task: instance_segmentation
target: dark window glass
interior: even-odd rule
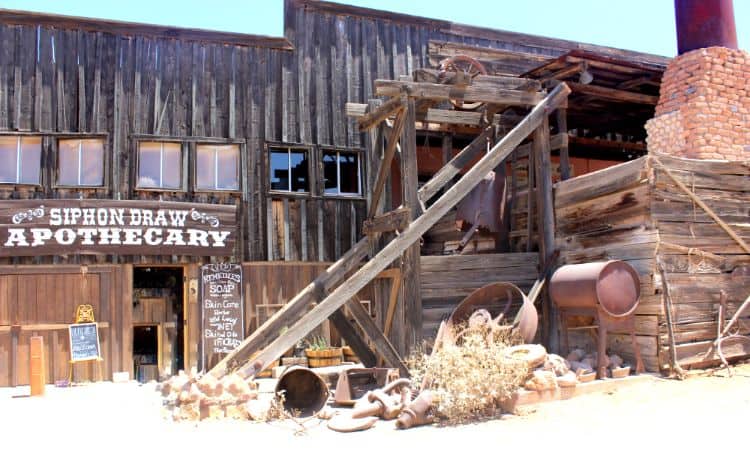
[[[197,188],[201,190],[239,190],[239,146],[235,144],[232,145],[199,145],[197,148]]]
[[[360,194],[360,176],[358,155],[351,153],[339,153],[340,183],[340,192],[346,194]]]
[[[139,145],[139,161],[138,182],[137,186],[143,188],[176,189],[181,188],[182,176],[181,144],[177,143],[161,142],[141,142]]]
[[[68,186],[102,186],[104,181],[104,145],[101,139],[68,139],[58,141],[59,157],[58,184]]]
[[[41,137],[31,136],[26,137],[14,136],[0,136],[0,183],[40,184],[40,176]]]
[[[269,173],[271,190],[279,191],[302,192],[309,192],[309,181],[308,170],[307,151],[281,148],[271,148],[269,154]]]
[[[338,176],[337,153],[333,152],[324,152],[323,157],[324,179],[324,188],[325,194],[338,194],[339,191],[338,186]]]

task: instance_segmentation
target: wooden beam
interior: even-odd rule
[[[624,81],[617,85],[617,89],[626,90],[643,85],[649,85],[658,87],[661,85],[659,80],[655,79],[655,76],[644,76]]]
[[[542,78],[541,81],[543,83],[552,80],[561,80],[565,78],[574,74],[579,73],[584,69],[584,63],[575,63],[577,64],[570,65],[562,69],[548,75]]]
[[[411,97],[431,99],[440,101],[459,100],[466,102],[480,102],[516,106],[529,106],[537,104],[543,96],[539,93],[518,90],[498,89],[491,87],[474,85],[464,86],[382,80],[375,80],[376,96],[397,96],[405,92]]]
[[[643,152],[647,152],[647,145],[642,143],[638,143],[623,141],[617,141],[582,137],[576,136],[570,136],[568,139],[569,143],[574,145],[594,147],[631,150]]]
[[[306,307],[291,308],[287,305],[274,315],[280,319],[297,320],[284,333],[277,337],[251,361],[243,365],[239,371],[245,377],[254,375],[265,368],[314,328],[328,318],[333,312],[350,299],[396,259],[410,246],[419,242],[420,237],[466,196],[487,174],[507,158],[522,140],[532,133],[542,122],[570,93],[570,89],[564,84],[560,84],[541,102],[535,106],[523,121],[504,137],[452,187],[406,229],[325,298],[305,314],[301,314]],[[239,348],[227,357],[237,360]],[[363,244],[366,250],[367,240],[358,242]],[[350,257],[342,260],[352,261]]]
[[[556,112],[556,120],[558,131],[558,135],[563,135],[566,143],[559,148],[560,162],[560,177],[563,181],[571,178],[570,169],[569,150],[568,145],[569,139],[567,121],[567,109],[558,109]],[[551,144],[551,149],[555,151],[555,149]]]
[[[544,116],[540,125],[533,133],[535,160],[535,168],[537,180],[537,192],[538,220],[540,255],[540,264],[548,264],[552,257],[554,248],[555,226],[552,185],[552,175],[551,154],[548,117]],[[542,334],[543,344],[553,352],[559,352],[559,336],[557,322],[557,316],[549,295],[545,294],[543,298],[542,309]],[[542,279],[548,280],[550,276],[543,276]]]
[[[396,114],[405,107],[405,97],[393,97],[387,101],[378,108],[370,112],[366,113],[358,119],[359,131],[366,131],[370,129],[391,116]]]
[[[397,144],[405,123],[406,112],[401,110],[395,121],[389,136],[385,151],[379,167],[376,181],[371,194],[372,199],[370,207],[368,211],[368,218],[373,218],[376,213],[376,210],[388,176],[390,172],[391,163],[396,149]]]
[[[658,96],[649,95],[593,85],[588,85],[572,82],[567,82],[574,93],[585,94],[597,98],[619,102],[625,102],[639,104],[656,105],[658,102]]]
[[[426,114],[422,115],[417,115],[417,120],[432,123],[439,123],[458,124],[478,126],[482,124],[483,120],[483,114],[480,112],[428,108]]]
[[[483,130],[481,134],[437,172],[434,174],[432,178],[419,189],[418,195],[421,202],[425,203],[456,176],[460,171],[474,160],[481,152],[486,150],[488,138],[493,134],[493,127],[488,127]]]
[[[407,227],[409,223],[409,219],[410,209],[406,207],[401,207],[382,215],[376,216],[369,220],[365,220],[363,224],[363,232],[366,236],[375,233],[392,232],[397,230],[401,231]]]
[[[399,368],[400,372],[403,377],[409,377],[409,371],[401,358],[393,346],[377,326],[375,322],[357,299],[350,299],[346,305],[348,309],[357,323],[376,348],[377,353],[381,355],[389,366],[395,368]]]
[[[361,261],[366,257],[369,250],[367,239],[362,239],[337,261],[327,269],[247,338],[232,352],[223,359],[211,370],[211,374],[220,377],[235,367],[245,362],[248,358],[278,337],[283,328],[292,325],[297,318],[299,313],[315,302],[319,300],[322,295],[340,282],[345,276],[358,267]],[[298,338],[295,342],[307,334],[307,332]]]
[[[537,91],[541,90],[541,83],[534,79],[505,76],[487,75],[480,74],[471,79],[471,84],[493,86],[499,89],[509,89],[516,90]],[[445,84],[459,77],[456,72],[450,72],[427,68],[421,68],[413,71],[413,81],[418,82],[436,83]]]
[[[370,348],[367,343],[363,340],[353,324],[349,320],[342,309],[338,308],[329,318],[331,322],[359,358],[363,365],[368,368],[377,366],[377,356]]]
[[[389,296],[389,301],[386,313],[386,316],[384,324],[384,336],[389,337],[392,326],[395,311],[398,301],[402,281],[400,269],[389,269],[395,272],[391,277],[391,288]],[[383,272],[382,273],[378,276],[382,276]]]

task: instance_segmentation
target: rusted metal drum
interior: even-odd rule
[[[613,317],[626,317],[635,311],[640,297],[640,282],[638,274],[630,265],[623,261],[613,260],[611,261],[569,265],[561,266],[552,276],[550,284],[550,294],[555,304],[562,308],[599,308]]]
[[[329,390],[327,384],[318,374],[307,368],[299,366],[293,366],[286,370],[280,377],[274,391],[279,392],[284,391],[284,408],[290,412],[301,417],[308,417],[314,415],[326,405],[329,397]]]

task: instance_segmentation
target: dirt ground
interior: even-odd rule
[[[731,377],[724,371],[694,373],[684,382],[653,377],[607,393],[598,392],[565,400],[524,407],[518,415],[507,415],[499,419],[454,427],[424,427],[401,431],[395,430],[392,422],[380,422],[370,431],[342,435],[331,431],[318,419],[305,421],[303,426],[292,422],[260,423],[231,421],[190,423],[174,423],[163,418],[160,397],[152,385],[99,383],[67,388],[48,386],[46,396],[30,398],[26,387],[0,389],[0,437],[5,448],[18,449],[9,453],[112,453],[162,454],[172,451],[185,454],[226,452],[236,454],[270,450],[283,454],[289,449],[306,453],[402,453],[427,449],[435,453],[458,453],[476,448],[497,453],[548,453],[553,454],[616,453],[712,453],[724,449],[735,449],[733,453],[748,453],[750,447],[750,364],[736,366]]]

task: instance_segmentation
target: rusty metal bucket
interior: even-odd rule
[[[296,415],[298,412],[300,417],[308,417],[314,415],[326,405],[329,397],[329,390],[327,384],[318,374],[307,368],[299,366],[293,366],[286,370],[280,377],[275,389],[277,393],[284,391],[284,409]]]
[[[627,262],[616,260],[604,262],[597,262],[562,266],[553,275],[550,282],[550,294],[554,302],[562,309],[585,308],[600,309],[612,317],[621,318],[632,314],[637,307],[640,296],[640,282],[638,274]]]

